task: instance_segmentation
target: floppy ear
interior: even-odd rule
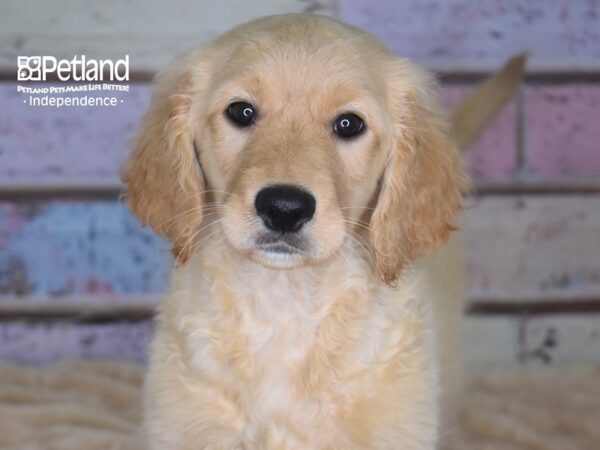
[[[462,190],[467,186],[467,180],[460,162],[459,152],[450,140],[448,123],[442,115],[432,88],[433,82],[428,74],[402,60],[396,60],[392,65],[392,73],[390,77],[390,107],[394,130],[392,144],[381,182],[380,192],[370,226],[370,237],[375,253],[377,267],[382,278],[388,285],[394,285],[404,266],[412,260],[428,254],[445,242],[450,232],[455,229],[455,216],[461,205]]]
[[[190,112],[193,95],[197,97],[198,93],[192,91],[192,73],[187,69],[191,66],[189,57],[181,61],[173,70],[156,76],[150,108],[144,117],[135,139],[133,152],[122,173],[122,178],[126,185],[125,197],[131,210],[144,224],[148,224],[159,234],[168,238],[173,244],[172,250],[176,264],[182,264],[189,258],[193,245],[193,238],[202,220],[202,208],[204,184],[195,149],[191,126]]]

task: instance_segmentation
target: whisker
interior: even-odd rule
[[[202,250],[205,252],[211,251],[209,250],[211,249],[217,245],[220,244],[225,241],[225,237],[223,236],[220,237],[220,238],[207,247],[206,247]],[[214,232],[210,234],[212,235],[215,234]],[[200,247],[195,247],[195,249],[198,248]],[[221,231],[219,230],[214,230],[217,231]]]
[[[209,212],[218,211],[224,208],[222,204],[215,203],[211,204],[207,204],[192,208],[181,212],[170,218],[159,226],[163,227],[170,224],[174,221],[183,216],[191,215],[192,213],[203,212],[201,213]],[[209,216],[210,213],[206,214],[203,214],[203,216]]]
[[[211,190],[203,190],[202,193],[223,193],[229,196],[233,195],[234,194],[228,191],[218,190],[209,189]]]
[[[223,220],[221,219],[209,223],[192,234],[186,241],[178,255],[176,259],[176,261],[180,259],[181,254],[186,247],[195,240],[200,233],[207,228],[214,224],[218,224]],[[193,250],[194,250],[198,247],[195,245],[192,246]],[[213,233],[215,232],[211,232],[209,235]],[[203,241],[204,239],[200,240]]]
[[[368,210],[375,211],[376,208],[365,206],[347,206],[339,208],[342,210],[351,209],[363,209]]]
[[[190,215],[190,214],[199,212],[202,210],[201,207],[194,207],[179,213],[160,224],[160,228],[170,224],[174,221],[178,219],[180,217],[186,215]]]
[[[215,190],[201,190],[203,191],[198,191],[186,193],[185,194],[182,198],[182,200],[187,200],[192,197],[204,194],[211,193],[222,193],[226,195],[227,196],[233,196],[233,193],[227,191]]]
[[[188,216],[194,214],[192,213],[197,213],[202,212],[204,217],[208,216],[212,214],[215,214],[219,211],[210,212],[206,214],[205,211],[209,211],[218,210],[218,208],[209,208],[207,209],[203,207],[195,207],[179,213],[159,225],[163,227],[170,224],[183,216]]]
[[[197,251],[196,250],[201,248],[206,242],[212,239],[217,234],[222,231],[220,227],[217,228],[210,233],[204,237],[193,246],[193,251]],[[218,243],[223,242],[224,240],[224,236],[221,236],[220,240],[215,241],[215,244],[209,246],[202,249],[202,251],[206,251],[211,248]]]
[[[345,222],[351,225],[355,225],[361,227],[366,230],[368,231],[372,231],[370,225],[362,221],[355,220],[351,219],[344,219],[344,223]]]
[[[372,255],[371,250],[370,252],[368,248],[364,243],[360,242],[356,236],[348,235],[346,237],[356,245],[364,252],[366,256],[370,258]]]
[[[219,220],[213,221],[211,222],[201,228],[194,233],[194,239],[206,229],[213,225],[219,225],[222,221],[222,219],[217,219]],[[205,239],[206,238],[202,238],[200,242]],[[213,232],[209,233],[212,234]]]

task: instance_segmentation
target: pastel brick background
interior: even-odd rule
[[[466,154],[465,158],[467,167],[472,177],[479,179],[505,179],[514,174],[518,167],[517,154],[517,127],[518,123],[517,110],[517,100],[510,101],[476,141]],[[451,84],[444,86],[441,92],[441,100],[449,114],[475,87],[467,85],[455,85]]]
[[[150,98],[149,76],[165,66],[177,54],[255,16],[287,12],[314,12],[335,16],[372,32],[398,53],[445,75],[440,100],[449,113],[480,81],[473,73],[491,73],[516,52],[529,51],[528,76],[519,91],[464,156],[478,192],[463,215],[467,269],[467,302],[481,308],[500,303],[518,309],[519,304],[597,305],[600,300],[600,95],[600,2],[595,0],[429,0],[268,0],[264,2],[181,0],[175,5],[157,0],[136,0],[93,5],[73,0],[39,1],[6,0],[0,4],[0,266],[0,304],[39,302],[40,307],[70,299],[107,304],[125,304],[129,295],[141,296],[150,305],[167,286],[170,261],[167,243],[139,225],[117,198],[119,168],[130,150],[130,141]],[[599,315],[522,316],[518,314],[470,316],[467,328],[467,357],[479,362],[542,363],[589,361],[600,362],[598,347]],[[0,358],[21,362],[48,362],[67,357],[90,357],[144,360],[153,327],[149,321],[88,323],[70,320],[16,319],[11,316],[0,319]],[[131,54],[133,79],[128,93],[114,93],[121,101],[116,108],[46,108],[25,106],[26,95],[17,93],[13,75],[16,55],[46,54],[67,58],[80,53],[103,58]],[[74,199],[57,195],[53,189],[73,183],[92,192]],[[12,197],[13,191],[38,185],[47,187],[44,192]],[[586,179],[599,188],[582,194],[574,183]],[[114,196],[93,196],[98,186],[107,186]],[[500,194],[484,186],[502,186]],[[549,335],[559,344],[548,347]]]
[[[65,202],[56,201],[36,203],[0,203],[0,296],[45,297],[84,294],[107,295],[150,293],[160,292],[165,287],[170,258],[167,244],[155,236],[148,228],[142,229],[123,204],[114,201],[102,202]]]
[[[128,52],[136,62],[136,68],[153,72],[162,68],[177,54],[214,37],[232,26],[259,16],[289,12],[314,12],[335,16],[364,28],[381,38],[398,53],[415,59],[430,68],[444,71],[491,70],[512,54],[526,50],[532,54],[532,68],[545,71],[596,70],[600,68],[600,25],[599,6],[596,0],[293,0],[263,0],[250,3],[243,0],[179,0],[174,4],[157,0],[132,0],[107,4],[69,0],[33,0],[25,4],[20,0],[4,0],[0,5],[0,68],[14,69],[16,55],[50,54],[65,58],[81,52],[94,57],[121,57]]]
[[[92,358],[124,360],[130,360],[142,362],[146,360],[147,349],[152,331],[152,325],[149,321],[135,322],[119,322],[103,324],[80,324],[68,322],[39,322],[15,321],[0,323],[0,360],[7,360],[23,363],[49,363],[65,358]]]
[[[587,176],[600,174],[600,83],[573,83],[558,85],[528,85],[524,92],[525,168],[528,172],[540,176],[556,177],[565,176]]]
[[[432,68],[455,71],[470,69],[489,69],[515,53],[526,51],[531,52],[531,67],[537,70],[554,71],[563,71],[575,68],[600,68],[600,19],[598,2],[582,0],[526,0],[483,0],[479,1],[461,0],[428,1],[414,0],[398,1],[394,0],[339,0],[339,14],[342,19],[370,31],[385,42],[400,55],[412,58]]]
[[[466,253],[468,298],[477,300],[480,304],[492,301],[515,302],[524,301],[538,303],[557,301],[571,302],[584,300],[595,301],[600,300],[600,233],[600,195],[546,195],[523,195],[483,196],[476,198],[464,213],[462,220]]]
[[[297,12],[308,12],[331,15],[336,0],[261,0],[250,3],[246,0],[177,0],[173,1],[153,0],[135,0],[103,2],[82,2],[78,0],[31,0],[25,3],[20,0],[3,0],[0,5],[0,70],[14,71],[16,64],[16,55],[53,55],[59,58],[72,58],[74,54],[84,54],[93,58],[121,58],[126,54],[131,55],[134,70],[151,73],[166,66],[175,56],[212,38],[234,26],[260,16]]]
[[[119,167],[130,146],[130,141],[145,109],[149,103],[150,92],[148,84],[131,84],[128,92],[115,92],[114,96],[123,101],[115,107],[73,107],[55,108],[30,106],[22,102],[29,96],[17,91],[15,82],[0,83],[0,132],[0,179],[4,184],[12,181],[33,180],[37,181],[50,180],[61,181],[77,179],[94,180],[118,179]],[[28,87],[40,87],[40,83],[30,83]]]

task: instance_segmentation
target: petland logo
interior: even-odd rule
[[[18,56],[17,64],[18,68],[17,77],[18,81],[46,81],[48,77],[54,75],[60,81],[94,82],[105,81],[129,81],[129,55],[115,61],[107,59],[105,60],[87,59],[84,55],[76,56],[71,59],[58,59],[52,56]]]

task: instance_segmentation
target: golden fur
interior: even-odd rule
[[[137,216],[172,241],[177,267],[161,308],[146,381],[145,416],[148,446],[153,449],[433,449],[448,430],[452,399],[460,378],[459,323],[462,305],[460,243],[456,232],[447,244],[466,180],[435,97],[433,78],[407,61],[394,56],[374,38],[350,26],[319,16],[287,15],[257,20],[236,28],[202,48],[185,55],[156,79],[154,95],[124,174],[129,205]],[[255,237],[262,227],[254,211],[254,198],[261,187],[275,182],[297,184],[312,192],[318,202],[315,216],[302,232],[308,251],[278,259],[255,248]],[[348,142],[333,136],[331,125],[336,116],[350,110],[365,118],[367,132]],[[232,101],[248,101],[258,106],[259,116],[252,129],[238,129],[229,123],[223,112]]]

